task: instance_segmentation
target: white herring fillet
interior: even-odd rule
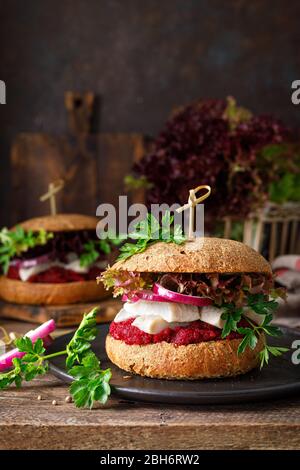
[[[130,318],[136,318],[136,315],[134,315],[127,311],[123,308],[117,313],[117,314],[115,318],[114,317],[114,322],[117,323],[128,320]]]
[[[45,263],[28,268],[20,268],[19,271],[19,276],[22,281],[26,282],[32,275],[36,275],[49,269],[53,266],[53,263],[51,262],[47,262],[49,263]]]
[[[212,306],[205,306],[200,309],[200,320],[211,325],[216,327],[222,329],[225,323],[221,318],[223,311],[222,309]]]
[[[70,253],[67,258],[68,258],[68,263],[63,263],[57,260],[47,262],[28,268],[20,268],[19,273],[20,279],[25,282],[33,275],[36,275],[42,272],[44,272],[53,267],[61,267],[68,270],[72,270],[74,272],[81,273],[83,274],[88,272],[91,266],[80,266],[80,260],[76,254]],[[92,265],[98,267],[101,269],[106,267],[107,263],[102,261],[98,261]]]
[[[134,317],[133,325],[139,328],[140,330],[150,334],[157,334],[167,327],[172,328],[176,326],[185,326],[189,323],[196,320],[200,320],[217,328],[222,329],[225,323],[221,317],[223,309],[211,306],[198,307],[179,303],[146,301],[140,300],[136,302],[128,302],[124,303],[123,307],[115,317],[114,321],[118,323]],[[257,324],[261,324],[264,319],[264,315],[258,315],[246,306],[242,314]]]
[[[173,328],[180,325],[185,326],[190,322],[200,319],[198,306],[187,305],[179,303],[147,301],[140,300],[136,302],[126,302],[123,307],[116,316],[114,320],[116,323],[124,321],[130,318],[134,318],[132,325],[149,334],[155,334],[159,333],[164,329],[168,327]]]
[[[170,327],[170,324],[159,316],[151,315],[150,315],[146,317],[141,316],[137,317],[133,322],[132,325],[147,333],[152,334],[157,334],[161,332],[163,330],[168,327]]]
[[[200,318],[199,314],[199,310],[197,306],[181,304],[182,303],[168,302],[161,302],[140,300],[136,302],[126,302],[123,307],[128,313],[132,314],[132,318],[133,317],[141,316],[146,317],[150,315],[159,316],[167,322],[169,323],[174,322],[189,322],[197,320]]]

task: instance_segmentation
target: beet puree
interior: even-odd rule
[[[36,283],[60,283],[77,282],[89,280],[95,280],[97,276],[101,275],[101,270],[95,266],[90,268],[90,270],[86,273],[78,273],[71,270],[65,269],[62,267],[57,266],[49,268],[49,269],[38,274],[34,275],[29,278],[27,282]],[[13,279],[20,280],[19,273],[19,267],[11,266],[7,274],[7,278]]]
[[[112,322],[109,331],[111,336],[115,339],[122,340],[129,345],[142,345],[154,343],[158,343],[163,341],[179,345],[195,344],[201,342],[221,340],[221,332],[222,330],[199,320],[191,322],[186,326],[178,326],[173,329],[169,328],[166,328],[157,334],[149,334],[142,331],[138,328],[132,325],[134,318],[133,318],[120,322]],[[243,337],[236,332],[232,332],[225,338],[230,340]],[[250,327],[246,320],[241,320],[238,326]]]

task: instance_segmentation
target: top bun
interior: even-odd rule
[[[99,221],[96,217],[89,216],[77,214],[59,214],[55,215],[49,215],[30,219],[21,223],[17,224],[17,226],[21,226],[24,230],[28,230],[37,231],[41,229],[51,232],[64,232],[86,230],[95,230],[96,226]]]
[[[193,241],[188,241],[180,245],[173,243],[158,242],[148,247],[144,252],[136,254],[126,260],[115,263],[111,269],[139,272],[163,272],[198,273],[238,273],[243,272],[272,273],[271,267],[264,257],[253,249],[242,243],[228,239],[214,238],[198,238]]]

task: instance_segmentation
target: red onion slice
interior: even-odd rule
[[[34,258],[25,260],[17,259],[13,260],[10,262],[11,266],[15,266],[19,268],[29,268],[42,264],[46,263],[53,260],[53,254],[51,253],[49,254],[41,255],[41,256]]]
[[[136,295],[136,294],[131,295],[133,296],[128,296],[127,294],[123,294],[122,299],[120,299],[124,302],[127,302],[128,301],[133,303],[138,301],[140,300]]]
[[[130,297],[126,294],[125,293],[122,297],[122,301],[126,302],[128,301],[132,302],[136,302],[140,300],[152,301],[163,302],[169,302],[171,301],[161,296],[156,294],[152,291],[146,290],[142,291],[138,291],[136,292],[131,296]]]
[[[208,298],[182,294],[169,290],[157,283],[155,283],[153,287],[153,292],[158,295],[164,299],[164,301],[174,302],[186,304],[193,305],[201,307],[202,306],[207,306],[212,304],[212,300]]]

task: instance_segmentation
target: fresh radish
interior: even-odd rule
[[[45,323],[41,325],[34,330],[32,330],[26,333],[25,336],[28,336],[34,344],[38,339],[45,339],[45,343],[49,345],[49,335],[56,329],[55,320],[50,320]],[[12,366],[12,360],[16,357],[22,358],[25,354],[24,352],[20,352],[17,348],[9,351],[0,356],[0,371],[4,370]]]

